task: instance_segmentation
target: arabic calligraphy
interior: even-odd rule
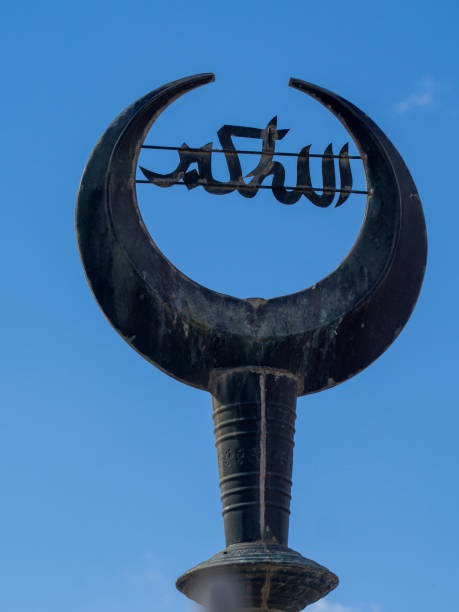
[[[283,139],[289,130],[285,129],[277,130],[277,117],[274,117],[264,129],[231,125],[224,125],[216,132],[226,160],[230,179],[227,183],[219,181],[212,176],[212,141],[198,149],[192,149],[184,142],[178,150],[179,162],[175,170],[167,174],[156,173],[142,167],[140,169],[148,181],[160,187],[169,187],[181,181],[190,189],[201,186],[209,193],[221,195],[236,191],[245,198],[254,198],[266,177],[272,176],[272,192],[278,201],[287,205],[295,204],[303,195],[316,206],[324,208],[330,206],[338,192],[336,207],[341,206],[348,198],[352,189],[352,179],[347,142],[336,157],[333,153],[332,143],[327,146],[322,157],[322,188],[312,188],[310,168],[310,145],[303,147],[297,156],[297,178],[296,187],[285,188],[285,167],[279,162],[274,160],[276,142]],[[234,137],[257,139],[262,141],[262,148],[257,166],[244,177],[239,156],[232,139]],[[336,189],[335,158],[338,158],[340,188]],[[197,168],[189,170],[192,164],[197,164]],[[248,183],[243,178],[252,178]]]

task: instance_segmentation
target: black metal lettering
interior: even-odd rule
[[[350,165],[347,142],[341,149],[338,156],[333,155],[332,143],[327,146],[322,156],[322,187],[314,189],[311,182],[310,165],[310,145],[303,147],[297,157],[297,177],[296,186],[291,188],[285,187],[285,167],[279,162],[274,160],[276,141],[283,139],[289,130],[277,130],[277,117],[273,117],[264,129],[231,125],[223,125],[218,131],[217,135],[225,157],[229,174],[229,182],[216,181],[212,173],[212,156],[213,148],[211,142],[197,149],[192,149],[184,142],[179,150],[179,164],[173,172],[165,174],[155,173],[140,166],[140,169],[148,181],[161,187],[169,187],[182,181],[189,190],[201,185],[208,193],[222,195],[236,190],[244,197],[251,198],[255,196],[267,177],[272,176],[271,188],[276,199],[283,204],[288,205],[296,204],[303,195],[316,206],[323,208],[330,206],[338,190],[339,194],[335,207],[341,206],[348,198],[352,190],[353,181]],[[233,141],[233,137],[256,139],[262,140],[262,148],[257,166],[243,178],[241,164],[238,153]],[[340,189],[336,189],[335,156],[339,161]],[[197,169],[188,170],[192,164],[197,164]],[[243,179],[251,177],[250,181],[246,183]]]

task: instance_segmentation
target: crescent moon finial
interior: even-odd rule
[[[388,347],[408,320],[423,282],[427,248],[424,219],[415,185],[400,155],[376,124],[354,105],[333,93],[296,78],[289,85],[312,96],[332,111],[349,131],[363,159],[369,192],[364,222],[352,250],[334,272],[306,290],[269,300],[255,299],[243,300],[211,291],[186,277],[168,261],[153,241],[143,223],[137,203],[135,179],[139,150],[149,129],[161,112],[182,94],[215,79],[211,73],[179,80],[157,89],[133,104],[112,123],[96,146],[83,174],[77,205],[77,234],[82,261],[94,295],[109,321],[132,347],[171,376],[212,393],[226,540],[226,549],[185,573],[177,580],[177,587],[189,597],[213,610],[229,605],[235,609],[299,611],[334,589],[339,581],[331,571],[288,548],[294,426],[297,396],[332,387],[361,371]],[[227,591],[221,593],[222,579]]]
[[[392,144],[375,123],[354,105],[332,92],[298,79],[290,79],[291,86],[313,97],[335,114],[349,132],[362,155],[369,191],[365,219],[354,247],[336,270],[313,286],[297,293],[267,300],[243,300],[217,293],[194,282],[173,266],[160,251],[145,228],[138,208],[135,187],[136,166],[140,148],[150,127],[165,108],[184,93],[214,80],[214,74],[203,74],[179,80],[159,88],[137,101],[119,116],[105,132],[89,159],[82,178],[77,207],[77,233],[80,252],[88,281],[99,304],[111,323],[127,342],[148,360],[172,376],[190,385],[209,390],[213,372],[226,368],[252,366],[282,369],[291,372],[299,379],[299,394],[315,392],[342,382],[360,371],[379,356],[393,341],[407,321],[416,301],[424,274],[427,248],[424,218],[415,185],[402,159]]]

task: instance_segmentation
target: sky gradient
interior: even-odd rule
[[[332,141],[336,152],[350,137],[323,108],[287,86],[290,75],[322,85],[353,101],[376,121],[402,154],[418,187],[427,221],[429,256],[425,282],[412,318],[391,348],[365,371],[340,387],[299,399],[289,546],[333,570],[342,582],[331,595],[309,610],[317,612],[451,612],[456,609],[459,535],[458,452],[458,211],[455,176],[459,161],[458,7],[454,2],[266,2],[87,2],[14,2],[0,7],[0,44],[3,48],[2,144],[3,228],[0,244],[3,269],[0,441],[0,612],[190,612],[191,604],[175,590],[174,581],[181,573],[225,547],[209,395],[173,380],[144,361],[110,328],[89,291],[79,259],[74,232],[74,207],[80,177],[89,154],[104,130],[126,106],[152,89],[186,75],[215,71],[216,82],[185,96],[160,118],[146,141],[157,144],[201,146],[217,139],[217,131],[224,123],[262,127],[276,114],[279,128],[291,129],[278,148],[293,152],[308,144],[319,153]],[[319,209],[304,199],[293,207],[282,206],[267,192],[249,200],[234,194],[218,197],[196,190],[142,186],[137,190],[142,214],[155,241],[173,263],[198,282],[232,295],[270,297],[306,288],[330,272],[347,254],[359,231],[365,204],[364,196],[353,196],[341,208]],[[175,151],[165,155],[144,152],[141,163],[160,172],[171,171],[178,161]],[[226,181],[224,162],[216,160],[216,176]],[[359,163],[354,165],[356,185],[364,185]],[[290,183],[296,179],[294,166],[285,164]],[[313,167],[313,175],[320,180],[320,166]],[[254,160],[243,160],[248,173]]]

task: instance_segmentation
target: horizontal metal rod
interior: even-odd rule
[[[361,190],[339,189],[329,189],[321,187],[295,186],[286,186],[282,188],[297,191],[321,191],[325,193],[334,193],[365,194],[367,195],[373,192]],[[222,184],[211,182],[198,182],[197,186],[219,187],[223,189],[230,187],[248,189],[268,189],[273,190],[277,188],[270,185],[243,185],[236,183],[226,183]],[[180,181],[175,181],[171,183],[171,181],[167,179],[159,179],[154,182],[147,180],[136,180],[136,183],[141,184],[157,184],[161,182],[169,183],[168,186],[177,185],[187,185],[187,183]]]
[[[236,155],[237,154],[244,154],[261,155],[262,151],[244,150],[214,149],[210,149],[192,148],[182,149],[182,147],[153,145],[142,145],[142,148],[146,149],[167,150],[175,150],[173,151],[185,150],[190,152],[209,153],[220,153]],[[344,157],[350,159],[362,159],[362,157],[350,155],[346,156],[321,154],[316,154],[300,155],[299,153],[281,152],[274,152],[272,153],[267,153],[266,155],[294,157],[306,157],[339,159]]]

